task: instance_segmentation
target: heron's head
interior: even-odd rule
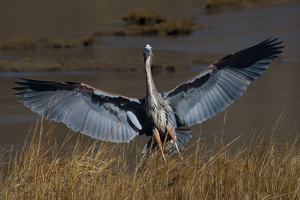
[[[144,60],[145,62],[152,53],[152,47],[148,44],[146,44],[144,48],[144,54],[143,52],[144,58]]]

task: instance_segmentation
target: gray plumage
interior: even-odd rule
[[[166,133],[170,134],[174,142],[179,148],[183,148],[182,143],[187,142],[191,136],[189,129],[178,129],[185,125],[189,126],[200,123],[212,117],[218,113],[225,110],[236,99],[242,95],[251,81],[255,80],[267,70],[269,65],[282,51],[283,46],[277,46],[283,42],[277,42],[278,38],[272,37],[255,46],[246,49],[227,56],[218,60],[212,64],[206,69],[191,79],[179,85],[169,92],[160,94],[157,91],[152,78],[151,67],[153,57],[151,45],[146,45],[144,51],[144,56],[147,86],[147,93],[144,99],[131,98],[114,94],[94,88],[83,83],[73,82],[41,81],[25,79],[18,79],[22,82],[15,82],[22,86],[13,89],[23,91],[15,95],[22,98],[18,100],[41,116],[46,117],[57,122],[63,122],[71,129],[104,141],[119,142],[128,142],[138,135],[143,135],[152,136],[157,130],[163,142],[165,137],[167,137],[167,141],[172,139]],[[150,140],[142,151],[144,152],[150,148]],[[155,137],[156,141],[153,147],[159,145],[160,138]],[[174,139],[172,136],[172,131],[174,134]]]

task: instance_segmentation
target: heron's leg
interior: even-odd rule
[[[165,163],[166,161],[165,156],[164,155],[161,141],[159,133],[156,127],[154,129],[154,135],[157,142],[162,153],[162,155],[164,159]]]
[[[176,141],[176,137],[172,127],[169,125],[167,125],[167,130],[174,142],[176,148],[179,154],[181,159],[183,160],[183,159],[180,152]]]

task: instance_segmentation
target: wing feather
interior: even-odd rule
[[[224,110],[245,92],[246,88],[249,84],[260,76],[268,69],[268,65],[276,58],[278,54],[282,53],[283,46],[278,46],[283,42],[277,42],[278,38],[274,38],[272,37],[254,46],[227,56],[218,60],[212,64],[206,69],[191,79],[179,85],[172,90],[164,94],[163,97],[166,101],[173,109],[175,113],[177,122],[177,128],[186,124],[189,126],[200,123]]]
[[[141,130],[146,120],[142,100],[131,98],[110,93],[97,89],[82,83],[73,82],[42,81],[25,79],[19,79],[20,82],[15,82],[23,87],[13,88],[22,91],[15,96],[21,97],[19,101],[24,103],[24,105],[31,108],[35,112],[42,116],[55,121],[65,123],[70,128],[75,131],[79,131],[94,138],[100,139],[105,141],[120,142],[128,142],[134,138],[136,135],[146,132]],[[130,113],[131,119],[127,117],[126,113]]]

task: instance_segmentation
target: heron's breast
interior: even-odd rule
[[[167,123],[166,113],[164,109],[160,110],[159,110],[154,114],[153,119],[154,124],[158,130],[162,133],[164,133],[166,131],[166,127]]]
[[[148,102],[148,109],[147,107],[149,118],[150,116],[152,120],[154,124],[154,126],[160,131],[158,132],[164,133],[166,130],[167,123],[167,119],[166,112],[164,106],[160,104],[161,103],[155,100],[152,100]]]

